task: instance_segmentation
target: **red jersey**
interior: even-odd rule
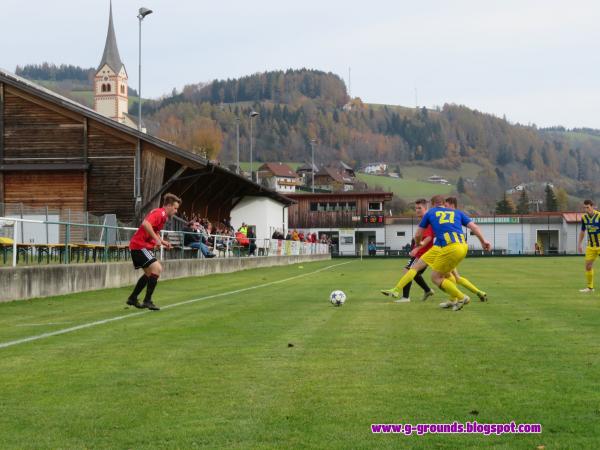
[[[130,241],[129,248],[132,250],[140,250],[144,248],[149,249],[155,249],[153,248],[161,242],[156,242],[146,231],[141,225],[132,237]],[[144,219],[150,223],[155,233],[160,236],[160,232],[163,228],[168,218],[167,214],[164,208],[158,208],[151,211]]]
[[[433,229],[431,225],[428,225],[423,232],[421,239],[422,242],[426,237],[431,237],[431,241],[425,246],[420,248],[415,257],[419,258],[429,250],[433,245],[434,240],[435,236]]]

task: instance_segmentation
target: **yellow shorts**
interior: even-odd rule
[[[448,273],[455,269],[466,256],[468,249],[468,245],[461,243],[453,243],[443,247],[435,246],[435,245],[420,258],[433,270],[442,273]]]
[[[595,261],[598,256],[600,256],[600,247],[594,247],[588,246],[586,247],[585,256],[585,261]]]

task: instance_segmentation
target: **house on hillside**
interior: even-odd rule
[[[280,162],[278,163],[264,163],[258,170],[258,179],[260,180],[261,184],[278,192],[285,193],[295,192],[297,186],[301,185],[301,178],[287,165]]]
[[[388,169],[388,165],[385,163],[378,162],[380,163],[371,163],[364,167],[363,172],[366,174],[384,174],[386,173]]]
[[[315,174],[315,187],[319,189],[328,190],[333,192],[348,191],[354,190],[355,182],[355,178],[349,177],[345,174],[337,170],[333,167],[325,167]]]
[[[351,167],[347,164],[340,160],[332,163],[327,166],[329,167],[336,170],[340,173],[345,177],[347,178],[354,179],[356,178],[356,174],[353,168]]]
[[[426,181],[431,183],[438,184],[450,185],[451,183],[447,180],[437,175],[432,175],[426,179]]]
[[[316,174],[319,170],[318,166],[316,164],[312,164],[307,162],[298,168],[296,172],[302,180],[304,185],[310,186],[312,181],[312,173]]]

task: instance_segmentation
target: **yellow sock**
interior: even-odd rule
[[[441,284],[440,287],[448,294],[451,299],[457,298],[461,298],[461,300],[464,296],[464,295],[456,286],[456,285],[449,280],[448,279],[444,279]]]
[[[591,289],[595,288],[594,287],[594,273],[593,269],[590,270],[585,272],[587,281],[587,287]]]
[[[483,291],[481,291],[467,279],[461,276],[458,280],[458,284],[462,285],[470,291],[476,294]]]
[[[395,287],[396,290],[400,290],[404,288],[408,283],[412,282],[415,277],[417,273],[417,271],[413,269],[409,269],[402,277],[398,282],[396,286]]]
[[[451,273],[450,273],[447,278],[448,279],[455,284],[457,284],[457,282],[455,276]]]

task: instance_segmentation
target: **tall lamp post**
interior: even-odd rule
[[[311,139],[310,143],[311,145],[311,177],[312,179],[311,184],[311,188],[313,194],[314,192],[314,175],[315,170],[314,157],[314,150],[316,142],[316,139]]]
[[[236,167],[236,174],[240,175],[240,142],[239,137],[240,139],[239,132],[240,119],[238,115],[238,117],[236,117],[236,151],[237,159],[236,157],[237,162]]]
[[[251,111],[249,115],[250,121],[250,168],[251,180],[254,181],[253,166],[253,118],[259,116],[259,113],[253,110],[254,111]]]
[[[142,72],[141,68],[142,42],[142,22],[145,17],[153,13],[153,11],[144,7],[139,8],[139,13],[137,17],[139,20],[139,61],[138,94],[138,130],[141,131],[142,130],[142,126],[141,89],[141,77]]]
[[[138,12],[137,18],[139,19],[139,59],[138,94],[138,131],[142,131],[141,85],[141,48],[142,36],[141,32],[142,28],[142,22],[145,17],[154,11],[144,7],[141,7]],[[141,142],[139,138],[136,149],[136,163],[136,202],[137,208],[141,208]]]

